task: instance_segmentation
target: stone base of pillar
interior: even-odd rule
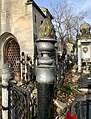
[[[53,115],[53,84],[47,84],[43,83],[42,85],[42,83],[38,83],[38,119],[52,119]]]

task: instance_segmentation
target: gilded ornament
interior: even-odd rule
[[[91,28],[90,24],[86,23],[83,23],[82,25],[81,23],[80,30],[83,35],[88,34],[86,35],[90,34],[90,30]]]
[[[83,48],[84,53],[87,53],[88,52],[88,48],[86,47]]]
[[[39,28],[38,38],[54,38],[55,36],[55,32],[54,27],[50,20],[47,18],[43,20],[43,22]]]

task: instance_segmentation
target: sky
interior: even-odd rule
[[[85,21],[91,24],[91,0],[67,0],[68,2],[69,3],[73,5],[75,9],[80,10],[78,11],[82,10],[86,12],[87,12],[87,17],[86,15]],[[51,13],[52,7],[52,5],[59,4],[60,4],[65,0],[35,0],[35,1],[39,6],[48,8]]]

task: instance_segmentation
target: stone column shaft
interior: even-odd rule
[[[78,72],[81,72],[81,60],[82,56],[81,51],[81,43],[79,39],[78,41]]]

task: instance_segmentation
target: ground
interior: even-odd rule
[[[56,107],[57,115],[61,118],[59,119],[64,119],[68,110],[69,110],[71,105],[72,105],[72,103],[77,95],[80,93],[78,89],[78,80],[81,75],[82,74],[75,73],[71,71],[73,70],[70,70],[66,72],[66,74],[64,82],[62,86],[59,86],[57,91],[56,98],[56,103],[58,103],[58,105],[56,105]],[[64,108],[63,108],[63,104],[67,106],[64,106]]]

